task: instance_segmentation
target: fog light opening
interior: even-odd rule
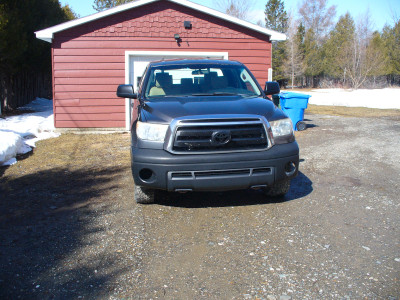
[[[291,161],[289,162],[285,165],[285,172],[287,176],[289,176],[293,175],[296,171],[297,168],[295,162]]]
[[[139,176],[141,180],[145,182],[149,182],[153,180],[155,176],[155,175],[152,170],[145,168],[146,169],[141,169],[139,172]]]

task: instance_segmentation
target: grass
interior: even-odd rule
[[[348,117],[368,117],[366,118],[375,117],[389,117],[396,118],[400,117],[400,109],[382,109],[359,107],[352,107],[336,106],[314,105],[309,104],[305,112],[311,114],[316,114],[337,116]],[[302,92],[306,93],[318,89],[314,88],[295,88],[293,89],[286,89],[281,91],[294,92]]]
[[[354,107],[332,106],[312,105],[310,104],[306,110],[306,113],[312,114],[331,115],[335,116],[352,117],[365,117],[369,118],[373,117],[377,118],[384,117],[393,117],[397,119],[400,115],[400,109],[378,109],[359,107]]]
[[[63,134],[59,137],[45,140],[38,142],[35,149],[29,154],[19,159],[18,163],[7,168],[0,168],[0,177],[4,172],[3,176],[14,178],[28,174],[32,174],[40,172],[45,172],[52,169],[63,168],[69,173],[82,168],[92,171],[94,174],[98,171],[106,168],[119,166],[130,167],[130,152],[129,148],[130,142],[130,135],[125,133],[118,133],[116,134]]]

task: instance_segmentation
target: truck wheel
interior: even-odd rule
[[[140,204],[147,204],[154,203],[155,195],[155,190],[153,189],[146,189],[135,185],[134,190],[134,197],[136,202]]]
[[[273,197],[279,197],[285,195],[290,189],[290,179],[289,179],[276,183],[272,186],[266,189],[265,192],[266,196]]]
[[[302,131],[306,129],[306,127],[307,127],[305,122],[299,121],[296,125],[296,127],[298,131]]]

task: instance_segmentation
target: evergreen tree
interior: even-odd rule
[[[368,12],[358,19],[356,24],[348,13],[341,17],[332,31],[324,47],[326,58],[325,72],[334,78],[339,79],[346,85],[350,85],[351,87],[356,89],[369,82],[369,85],[376,83],[376,78],[384,74],[383,69],[385,61],[383,44],[379,32],[372,33],[371,28],[371,24]]]
[[[385,26],[383,30],[381,39],[382,39],[385,50],[385,54],[387,59],[385,65],[386,74],[389,78],[389,83],[394,84],[396,80],[400,84],[400,20],[398,20],[393,27]]]
[[[368,45],[366,55],[367,65],[371,65],[371,70],[368,75],[370,75],[375,78],[379,76],[386,75],[385,69],[386,63],[388,59],[387,55],[385,53],[385,49],[381,34],[377,31],[373,33]]]
[[[301,63],[301,72],[299,72],[298,76],[301,80],[299,84],[303,87],[305,85],[304,78],[305,62],[304,64],[305,54],[305,28],[302,22],[297,26],[297,31],[295,37],[295,43],[298,50],[298,56]]]
[[[34,32],[69,20],[71,16],[67,16],[61,7],[58,0],[32,0],[28,1],[22,0],[3,0],[0,10],[0,72],[4,74],[13,74],[25,70],[45,69],[49,70],[50,66],[50,45],[35,38]]]
[[[352,59],[352,48],[353,42],[355,38],[355,24],[353,19],[349,13],[346,13],[343,17],[342,15],[334,28],[330,33],[327,41],[324,45],[325,52],[326,56],[326,60],[325,73],[331,76],[336,78],[340,78],[343,83],[346,84],[346,73],[350,71],[349,68],[351,64]]]
[[[397,75],[400,75],[400,20],[398,20],[396,24],[395,24],[393,28],[393,32],[394,40],[391,46],[391,50],[389,56],[390,61],[391,59],[393,73]]]
[[[305,28],[305,62],[304,60],[305,74],[307,77],[307,84],[310,84],[314,87],[318,85],[320,77],[323,75],[326,63],[325,58],[324,48],[323,46],[333,23],[336,13],[336,7],[334,6],[327,7],[327,0],[303,0],[299,8],[299,15],[300,15]]]
[[[288,26],[288,19],[289,19],[286,11],[284,5],[283,1],[279,0],[269,0],[266,5],[265,14],[265,19],[266,27],[276,31],[284,33],[287,32]]]
[[[323,71],[324,61],[324,53],[318,45],[316,37],[316,34],[313,29],[306,30],[304,41],[304,52],[305,50],[304,59],[304,73],[307,78],[307,82],[306,83],[308,86],[317,87],[319,82],[318,76],[322,75]]]
[[[288,16],[286,11],[284,5],[283,1],[279,0],[269,0],[266,5],[265,14],[266,27],[279,32],[286,33],[288,28]],[[272,65],[274,80],[278,81],[282,86],[287,78],[284,69],[284,64],[287,59],[286,46],[287,41],[283,41],[275,42],[275,40],[272,44]]]
[[[277,81],[282,85],[280,86],[285,85],[285,81],[287,80],[287,76],[285,75],[284,64],[287,59],[287,54],[286,47],[287,41],[280,41],[278,42],[273,42],[272,45],[272,62],[273,76],[273,80]]]
[[[305,28],[302,22],[298,25],[297,30],[295,37],[295,42],[299,50],[299,54],[301,55],[302,59],[303,60],[304,60],[305,50],[304,40],[305,38]]]
[[[51,75],[51,57],[50,44],[39,40],[35,36],[34,32],[69,20],[74,14],[68,7],[63,10],[58,0],[2,0],[0,6],[0,102],[3,109],[11,109],[28,102],[37,96],[46,97],[51,93]],[[40,92],[35,88],[40,79],[35,80],[40,77],[42,79],[41,86],[45,86]],[[73,13],[67,15],[66,11]]]
[[[73,11],[72,10],[67,3],[66,5],[62,7],[62,9],[66,18],[69,20],[71,20],[79,18],[80,16]]]

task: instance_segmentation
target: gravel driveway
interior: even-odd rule
[[[59,138],[40,142],[34,154],[13,166],[0,169],[0,298],[5,299],[117,299],[121,298],[152,299],[400,299],[400,211],[399,207],[400,149],[400,117],[360,118],[314,115],[306,115],[309,128],[296,134],[301,150],[300,175],[292,181],[291,192],[281,201],[264,198],[260,191],[245,191],[222,193],[196,193],[171,195],[153,205],[137,205],[132,201],[133,185],[129,165],[129,138],[127,134],[103,135],[63,135]]]

